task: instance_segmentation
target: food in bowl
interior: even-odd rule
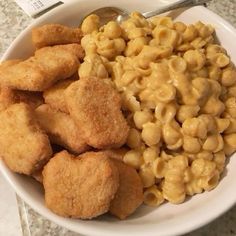
[[[35,107],[24,105],[27,101],[19,99],[12,99],[7,95],[1,96],[3,110],[0,115],[13,117],[11,122],[14,123],[14,114],[18,119],[19,127],[25,125],[35,136],[38,131],[48,135],[50,142],[60,145],[69,152],[63,151],[54,155],[48,154],[46,159],[25,174],[37,176],[43,165],[42,177],[46,195],[46,205],[54,212],[59,215],[85,219],[89,219],[109,211],[120,219],[124,219],[134,212],[142,202],[152,206],[160,206],[165,200],[175,204],[182,203],[188,195],[192,195],[215,188],[224,169],[226,156],[231,155],[236,149],[235,127],[236,105],[234,92],[236,83],[235,68],[225,50],[215,42],[213,27],[199,22],[188,26],[180,22],[173,22],[171,18],[157,16],[147,21],[140,13],[132,13],[130,19],[120,25],[115,22],[111,22],[99,28],[99,18],[94,15],[88,16],[83,22],[80,30],[74,29],[78,33],[72,37],[73,29],[58,25],[54,27],[65,29],[65,34],[52,30],[54,25],[44,26],[35,29],[33,41],[38,49],[34,57],[22,62],[8,62],[1,66],[0,75],[4,78],[0,83],[3,89],[10,90],[13,94],[20,90],[41,91],[45,104]],[[14,160],[2,150],[14,150],[18,137],[24,138],[26,134],[19,129],[10,130],[3,122],[2,128],[9,135],[4,135],[0,141],[12,137],[16,137],[14,142],[6,149],[6,142],[0,142],[4,148],[0,151],[3,158],[7,162]],[[26,107],[34,115],[30,118],[40,128],[31,130],[30,122],[19,119],[13,107]],[[17,149],[18,160],[25,160],[22,150],[27,143],[22,143],[22,149]],[[21,165],[13,170],[23,174]],[[82,49],[78,43],[82,34],[81,44]],[[46,37],[50,31],[52,37]],[[40,157],[39,150],[34,151]]]
[[[233,119],[236,105],[233,93],[236,83],[236,71],[225,51],[215,40],[213,27],[200,22],[190,25],[186,25],[181,22],[173,22],[171,18],[158,16],[147,20],[139,13],[132,13],[130,18],[120,25],[115,22],[110,22],[99,29],[99,18],[95,15],[90,15],[84,21],[81,28],[85,35],[80,42],[85,50],[85,58],[79,69],[80,77],[92,76],[106,78],[110,75],[122,98],[122,108],[131,128],[126,144],[131,149],[124,156],[123,161],[137,169],[144,185],[144,202],[149,205],[158,206],[166,200],[172,203],[180,203],[184,201],[187,195],[192,195],[213,189],[218,183],[221,174],[224,169],[225,158],[235,151],[236,138]]]

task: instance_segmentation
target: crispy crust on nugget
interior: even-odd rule
[[[34,28],[32,31],[32,42],[35,46],[37,48],[41,48],[41,47],[57,45],[63,44],[80,43],[82,36],[82,32],[80,28],[71,28],[67,26],[59,24],[47,24],[42,26]]]
[[[71,79],[67,79],[65,80],[59,81],[54,85],[48,89],[44,91],[43,96],[45,100],[45,103],[49,104],[51,107],[55,109],[63,112],[68,113],[68,111],[67,106],[65,101],[64,92],[69,85],[75,81],[76,80]]]
[[[62,146],[66,148],[70,151],[77,154],[81,153],[88,150],[90,148],[89,147],[84,140],[83,136],[82,136],[80,128],[75,124],[71,117],[67,114],[56,110],[51,108],[48,104],[44,104],[40,106],[35,110],[35,112],[36,116],[41,126],[46,132],[49,136],[51,142]]]
[[[117,168],[119,173],[119,187],[116,194],[114,199],[111,202],[110,208],[109,210],[112,215],[114,215],[120,219],[124,219],[130,215],[142,204],[143,200],[143,187],[142,182],[138,174],[135,169],[127,165],[121,161],[114,159],[113,160],[113,161]]]
[[[11,59],[9,60],[8,60],[1,62],[0,67],[0,69],[4,68],[17,64],[23,60],[17,59]]]
[[[2,86],[4,87],[0,87],[0,111],[3,111],[4,110],[11,105],[15,103],[15,95],[12,89]]]
[[[118,147],[122,146],[126,141],[129,129],[126,121],[121,111],[121,103],[119,94],[111,85],[100,79],[96,78],[85,78],[71,84],[65,91],[65,96],[68,110],[78,126],[82,129],[86,142],[91,146],[100,149]]]
[[[124,147],[122,147],[118,149],[110,149],[99,151],[102,152],[107,155],[111,158],[112,158],[122,161],[124,156],[126,153],[127,152],[130,150]]]
[[[34,109],[36,109],[36,108],[44,103],[44,99],[43,98],[42,93],[38,92],[25,91],[19,90],[13,90],[13,92],[15,95],[15,103],[19,103],[22,102],[26,103]]]
[[[41,93],[37,92],[24,91],[18,90],[14,90],[8,87],[3,87],[1,88],[0,89],[0,111],[4,110],[5,109],[11,105],[17,103],[23,102],[28,104],[29,105],[34,109],[38,107],[39,105],[43,104],[44,100]]]
[[[33,92],[27,91],[14,90],[8,87],[4,86],[3,86],[1,87],[0,88],[0,111],[4,110],[5,109],[9,106],[16,103],[24,102],[28,104],[33,108],[35,108],[43,103],[43,99],[42,94]],[[17,60],[10,60],[2,62],[0,66],[0,70],[4,68],[10,67],[10,66],[18,64],[21,60],[19,60],[15,59]]]
[[[73,75],[78,69],[79,63],[79,59],[83,58],[84,54],[83,50],[81,46],[77,44],[70,44],[66,45],[60,45],[49,47],[42,48],[36,51],[34,56],[28,59],[18,63],[5,67],[0,67],[0,85],[10,87],[14,89],[36,91],[42,91],[50,87],[56,82],[60,80],[65,79]]]
[[[0,113],[0,131],[0,154],[4,161],[10,169],[16,172],[25,174],[29,175],[39,169],[48,161],[52,154],[52,151],[48,137],[40,127],[37,121],[34,116],[32,108],[28,105],[24,103],[20,103],[12,105],[5,110]]]
[[[62,151],[53,157],[44,168],[43,173],[43,182],[45,190],[45,199],[47,207],[57,214],[62,216],[85,219],[89,219],[101,215],[109,210],[110,203],[114,196],[118,188],[119,182],[119,176],[118,171],[114,163],[107,156],[102,153],[88,152],[81,155],[77,158],[65,151]]]

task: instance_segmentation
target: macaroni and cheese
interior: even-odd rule
[[[174,22],[170,17],[162,16],[157,16],[147,20],[139,13],[133,12],[128,20],[119,24],[112,21],[99,28],[99,19],[96,15],[87,16],[82,25],[83,36],[82,43],[86,56],[79,69],[79,76],[95,76],[102,79],[110,77],[113,84],[121,94],[122,102],[122,108],[131,128],[126,144],[130,149],[124,156],[123,161],[137,169],[144,185],[144,203],[151,206],[158,206],[166,200],[174,204],[182,203],[187,196],[211,190],[216,187],[220,179],[220,175],[225,167],[226,158],[236,150],[236,71],[225,49],[217,43],[214,37],[214,27],[200,22],[188,25],[181,22]]]

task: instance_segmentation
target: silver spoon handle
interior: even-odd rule
[[[211,1],[209,0],[180,0],[182,1],[178,1],[172,4],[168,4],[168,5],[158,9],[158,10],[148,12],[144,13],[143,12],[143,16],[146,18],[149,18],[156,15],[173,10],[179,8],[191,6],[201,5],[205,3]]]

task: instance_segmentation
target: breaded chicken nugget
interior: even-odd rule
[[[25,91],[19,90],[13,90],[13,92],[15,95],[15,103],[18,103],[23,102],[28,104],[29,105],[34,109],[36,109],[36,108],[44,103],[44,99],[43,98],[42,93],[38,92]]]
[[[17,64],[23,60],[17,59],[11,59],[13,60],[9,60],[1,62],[0,67],[0,69],[4,68]]]
[[[42,91],[48,88],[56,82],[62,79],[65,79],[73,75],[78,69],[79,63],[79,59],[83,57],[84,53],[82,47],[77,44],[70,44],[66,45],[61,45],[49,47],[42,48],[36,51],[34,56],[24,61],[5,67],[0,67],[0,85],[10,87],[14,89],[36,91]]]
[[[43,104],[44,101],[41,93],[35,92],[26,91],[14,90],[8,87],[4,87],[0,88],[0,111],[1,111],[5,109],[11,105],[17,103],[23,102],[28,104],[29,105],[34,109],[38,107],[39,105]]]
[[[62,146],[66,148],[70,151],[78,154],[88,150],[90,148],[89,147],[84,140],[83,136],[82,136],[80,128],[76,125],[72,119],[68,114],[52,109],[49,105],[45,104],[44,104],[40,106],[35,110],[35,112],[36,116],[41,126],[46,132],[49,136],[51,142]]]
[[[12,89],[11,89],[7,87],[0,87],[0,111],[3,111],[4,110],[11,105],[15,103],[15,95]]]
[[[35,46],[37,48],[41,48],[41,47],[57,45],[63,44],[80,43],[82,36],[82,32],[80,28],[72,28],[59,24],[47,24],[42,26],[34,28],[32,31],[32,42]]]
[[[68,113],[68,111],[67,106],[65,101],[64,92],[69,85],[75,81],[76,80],[71,79],[67,79],[58,82],[54,85],[48,89],[44,91],[43,95],[45,102],[46,103],[50,105],[53,108],[57,110],[59,110],[63,112]]]
[[[115,149],[110,149],[99,151],[105,153],[107,155],[111,158],[112,158],[122,161],[124,156],[129,149],[122,147],[123,148]]]
[[[124,219],[130,215],[142,204],[143,200],[143,187],[142,182],[138,174],[135,169],[127,165],[121,161],[114,159],[113,160],[113,161],[117,168],[119,173],[119,187],[116,194],[114,199],[111,202],[110,208],[109,210],[111,214],[116,216],[121,219]]]
[[[1,86],[0,89],[0,111],[1,111],[7,108],[9,105],[14,104],[15,96],[12,89],[6,86]],[[8,67],[19,63],[21,61],[19,60],[9,60],[1,62],[0,66],[0,70],[2,70]]]
[[[57,214],[62,216],[85,219],[89,219],[101,215],[109,210],[110,202],[114,197],[119,185],[119,176],[118,171],[114,163],[107,156],[102,153],[96,152],[88,152],[81,155],[77,158],[65,151],[62,151],[53,157],[44,168],[43,173],[43,183],[45,190],[45,200],[47,207]]]
[[[121,111],[121,103],[119,94],[111,85],[100,79],[96,78],[89,78],[80,80],[73,83],[66,89],[65,94],[68,109],[72,117],[78,126],[82,129],[86,142],[91,146],[100,149],[118,147],[122,146],[125,142],[128,134],[129,128],[125,119]]]
[[[9,106],[15,103],[15,93],[13,92],[14,90],[10,88],[5,86],[1,86],[0,89],[0,111],[4,110],[5,109]],[[1,62],[0,66],[0,70],[2,70],[8,67],[19,63],[22,60],[19,60],[15,59],[17,60],[9,60]]]
[[[16,172],[25,174],[30,175],[34,172],[39,169],[48,161],[52,154],[52,151],[48,137],[40,127],[37,121],[34,116],[32,108],[28,105],[24,103],[17,104],[13,104],[5,110],[0,113],[0,155],[10,169]]]

